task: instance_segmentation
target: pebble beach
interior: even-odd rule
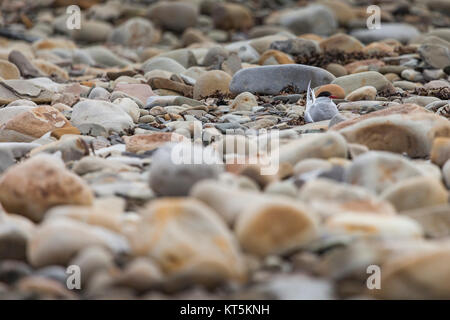
[[[250,1],[206,0],[0,0],[0,299],[128,300],[231,299],[235,300],[450,299],[450,0],[254,0]]]

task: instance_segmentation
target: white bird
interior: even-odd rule
[[[310,81],[308,85],[307,96],[306,109],[304,117],[306,122],[310,123],[315,122],[332,119],[336,114],[339,114],[336,104],[332,100],[333,97],[330,92],[326,91],[320,93],[316,99],[315,95],[314,90],[310,88]]]

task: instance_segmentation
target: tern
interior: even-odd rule
[[[305,121],[309,123],[332,119],[336,114],[339,114],[336,104],[332,100],[333,97],[330,92],[326,91],[320,93],[316,99],[315,95],[314,90],[310,88],[310,82],[308,86],[306,107],[305,116]]]

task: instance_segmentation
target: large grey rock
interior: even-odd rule
[[[408,24],[396,23],[382,23],[380,29],[358,29],[351,32],[350,34],[365,43],[369,43],[383,40],[387,38],[392,38],[397,40],[403,43],[407,43],[411,40],[420,35],[419,31],[413,26]]]
[[[303,92],[307,89],[309,81],[311,81],[311,87],[320,86],[331,82],[336,79],[332,74],[325,70],[320,68],[304,65],[296,64],[298,65],[291,64],[289,65],[267,66],[243,69],[239,71],[234,75],[230,84],[230,91],[233,93],[241,93],[247,91],[252,93],[272,95],[280,93],[284,89],[290,86],[298,93]]]
[[[279,24],[289,29],[296,34],[312,33],[322,35],[331,35],[336,29],[338,24],[335,16],[331,10],[327,7],[322,5],[310,5],[305,8],[290,10],[280,16],[279,20]]]

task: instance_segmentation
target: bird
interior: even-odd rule
[[[334,98],[330,92],[326,91],[321,92],[316,99],[315,95],[314,90],[310,88],[310,81],[308,85],[307,96],[306,109],[304,117],[307,123],[315,122],[332,119],[336,114],[339,114],[336,104],[331,99]]]

